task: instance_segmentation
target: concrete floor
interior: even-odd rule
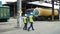
[[[30,30],[29,32],[26,30],[24,30],[22,29],[23,25],[23,23],[21,28],[13,28],[16,27],[17,23],[17,20],[15,19],[10,19],[9,21],[4,23],[0,23],[0,34],[60,34],[60,21],[35,21],[34,24],[34,28],[35,30],[34,31]],[[29,27],[29,24],[28,25]]]

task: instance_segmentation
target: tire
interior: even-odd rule
[[[45,21],[46,20],[45,17],[42,17],[40,16],[36,19],[39,21]]]
[[[55,20],[59,20],[59,16],[55,16],[54,18]]]
[[[34,17],[33,20],[36,21],[37,21],[37,17]]]

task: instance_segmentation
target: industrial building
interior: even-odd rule
[[[12,17],[16,17],[17,15],[17,1],[15,2],[7,2],[7,4],[3,4],[3,6],[9,6],[10,8],[10,16]],[[27,2],[35,1],[39,1],[37,0],[24,0],[26,1],[22,0],[22,7],[23,13],[22,14],[24,15],[26,10],[26,6],[28,8],[30,6],[27,6]]]
[[[37,4],[34,5],[34,3],[30,3],[29,5],[29,1],[30,2],[40,1],[38,2],[42,1],[40,2],[44,1],[43,2],[45,1],[45,3],[50,3],[52,2],[49,0],[50,1],[41,0],[24,0],[26,1],[22,0],[22,13],[23,11],[22,15],[24,15],[26,13],[27,9],[39,7],[49,8],[53,8],[51,7],[53,5],[51,4],[51,6],[43,6],[45,5],[39,4],[41,5]],[[17,1],[15,2],[7,2],[7,4],[2,5],[5,6],[9,6],[10,8],[10,16],[15,18],[17,15]],[[58,9],[58,7],[54,7],[57,9]],[[57,0],[56,2],[58,3]]]

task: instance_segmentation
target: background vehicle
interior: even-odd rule
[[[37,20],[52,20],[52,9],[42,8],[35,8],[33,12],[33,13],[35,17],[34,19]],[[54,10],[54,20],[55,20],[59,19],[59,15],[58,10]]]
[[[50,9],[46,8],[36,8],[28,10],[27,9],[26,13],[29,18],[29,16],[32,11],[34,18],[34,20],[37,21],[43,21],[48,20],[52,20],[52,9],[48,8]],[[54,10],[54,20],[58,20],[59,19],[59,15],[58,10]]]
[[[10,10],[8,6],[0,6],[0,21],[7,21],[10,17]]]

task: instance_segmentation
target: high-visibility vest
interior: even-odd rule
[[[31,14],[29,17],[29,21],[32,22],[33,22],[33,16]]]
[[[26,23],[27,17],[24,17],[23,20],[24,23]]]

